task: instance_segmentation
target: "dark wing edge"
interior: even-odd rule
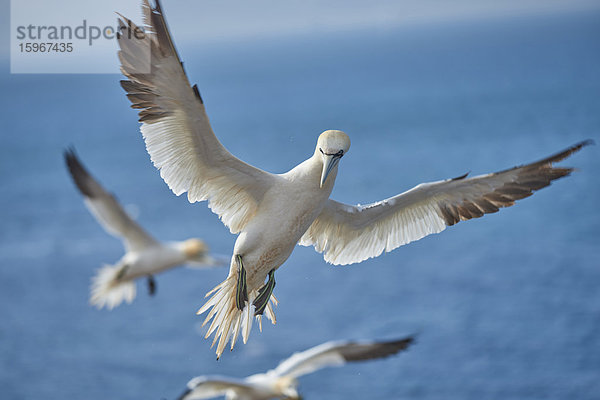
[[[68,169],[74,183],[84,197],[84,202],[89,210],[98,222],[107,232],[124,240],[126,249],[140,249],[149,245],[153,245],[158,242],[129,216],[115,197],[104,189],[93,177],[83,165],[77,156],[73,147],[64,151],[63,155]]]
[[[73,181],[80,192],[86,197],[91,199],[99,197],[106,193],[104,189],[100,185],[87,170],[83,165],[77,156],[75,149],[70,147],[63,152],[64,159]]]
[[[512,206],[518,200],[530,196],[536,191],[550,185],[552,181],[568,175],[575,169],[568,167],[554,167],[553,164],[564,159],[587,145],[593,144],[592,140],[585,140],[551,156],[532,163],[496,172],[469,178],[465,175],[442,181],[423,183],[403,193],[381,201],[366,205],[349,205],[330,199],[320,214],[299,241],[299,245],[314,245],[316,252],[323,252],[326,261],[336,265],[345,265],[363,261],[394,249],[431,234],[438,233],[458,222],[481,217],[486,214],[498,212],[500,208]]]
[[[348,362],[362,361],[372,359],[385,358],[398,353],[407,349],[417,341],[413,335],[399,340],[375,342],[370,343],[352,342],[348,343],[348,345],[342,347],[338,350],[344,359]]]
[[[440,213],[445,221],[446,225],[451,226],[461,221],[477,218],[489,213],[495,213],[501,208],[512,206],[518,200],[531,196],[534,192],[550,185],[552,181],[570,175],[574,168],[568,167],[554,167],[553,164],[563,160],[587,145],[595,144],[593,140],[589,139],[573,145],[562,151],[543,159],[529,164],[519,166],[480,177],[482,178],[518,171],[516,179],[476,199],[469,200],[465,199],[462,203],[454,204],[442,201],[438,202]],[[466,176],[453,179],[455,180],[463,180]],[[473,180],[480,178],[474,176]]]
[[[174,45],[168,29],[160,1],[156,0],[156,6],[152,8],[147,0],[143,0],[144,26],[153,30],[144,35],[145,46],[141,46],[120,33],[118,35],[119,44],[121,48],[118,53],[121,64],[121,72],[130,80],[121,80],[120,84],[126,92],[132,108],[139,109],[139,121],[149,123],[156,122],[167,116],[171,115],[171,111],[161,106],[157,98],[161,95],[157,92],[152,79],[152,70],[157,64],[156,60],[173,56],[178,60],[182,77],[185,81],[190,86],[183,64]],[[119,32],[125,31],[129,35],[142,31],[136,24],[126,17],[119,15]],[[193,85],[192,89],[196,100],[203,104],[197,85]],[[139,73],[147,69],[147,73]]]

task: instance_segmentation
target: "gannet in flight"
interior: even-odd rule
[[[153,238],[128,215],[115,198],[102,187],[88,172],[83,166],[72,149],[64,153],[65,160],[72,179],[83,196],[86,206],[107,232],[122,239],[126,253],[114,266],[106,265],[99,269],[96,276],[92,279],[90,303],[100,308],[105,307],[112,309],[123,301],[132,302],[136,294],[135,280],[146,276],[150,295],[155,293],[156,285],[153,275],[185,263],[200,266],[214,266],[222,263],[208,254],[208,247],[202,240],[194,238],[179,242],[162,243]]]
[[[296,244],[315,247],[329,263],[341,265],[360,262],[442,230],[458,222],[498,211],[548,185],[554,180],[570,174],[572,168],[556,168],[552,166],[591,142],[582,142],[540,161],[499,172],[468,178],[464,176],[448,180],[422,184],[397,196],[367,206],[351,206],[329,199],[338,171],[338,162],[350,149],[350,138],[339,130],[328,130],[319,135],[313,155],[286,173],[273,174],[248,165],[228,152],[213,133],[197,85],[191,87],[171,38],[159,2],[153,8],[144,0],[143,4],[145,35],[119,35],[121,71],[129,79],[121,81],[133,108],[139,109],[142,134],[152,161],[163,179],[177,196],[187,191],[190,203],[207,200],[210,207],[237,238],[227,279],[208,294],[212,296],[197,313],[209,311],[204,324],[212,320],[206,337],[216,331],[213,346],[218,341],[216,352],[220,356],[230,338],[232,350],[240,331],[246,343],[254,314],[260,321],[263,313],[274,323],[273,303],[274,273],[290,255]],[[119,21],[121,32],[134,31],[141,29],[123,16]]]
[[[286,399],[302,399],[297,390],[297,378],[326,367],[341,366],[349,362],[361,361],[387,357],[407,349],[414,340],[411,336],[400,340],[384,342],[355,342],[337,341],[327,342],[299,353],[294,354],[281,362],[276,368],[265,373],[257,374],[241,379],[218,376],[199,376],[192,379],[188,382],[186,391],[177,400],[195,400],[212,398],[225,395],[227,400],[263,400],[279,398]]]

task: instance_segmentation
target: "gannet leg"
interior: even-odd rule
[[[268,275],[268,280],[266,284],[259,290],[258,295],[252,304],[255,306],[255,311],[254,315],[262,315],[266,307],[271,296],[275,286],[275,282],[274,275],[275,270],[271,270]]]
[[[236,292],[236,305],[239,310],[244,311],[245,305],[248,300],[247,287],[246,276],[246,272],[243,266],[242,257],[240,254],[236,255],[236,260],[238,267],[238,276]]]
[[[156,282],[153,276],[154,275],[148,275],[147,280],[148,288],[148,292],[150,296],[154,296],[156,292]]]

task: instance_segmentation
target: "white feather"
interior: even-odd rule
[[[96,275],[92,278],[90,304],[95,306],[99,309],[105,307],[112,309],[120,304],[124,301],[130,303],[134,300],[136,293],[135,283],[130,280],[117,280],[121,267],[117,266],[105,265],[98,270]]]

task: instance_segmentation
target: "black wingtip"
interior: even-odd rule
[[[90,183],[93,179],[79,159],[76,153],[75,148],[71,146],[64,151],[64,157],[67,168],[78,190],[85,196],[90,198],[94,198],[94,193]]]
[[[415,334],[404,338],[390,342],[388,343],[392,344],[396,344],[399,346],[399,350],[404,350],[408,348],[410,346],[415,344],[417,335]]]
[[[152,11],[154,11],[158,13],[162,14],[162,8],[160,2],[160,0],[154,0],[155,5],[154,6],[152,9]]]
[[[63,152],[63,156],[66,164],[70,172],[73,173],[74,170],[82,168],[75,149],[73,145],[69,145],[71,146],[66,147],[64,151]]]
[[[124,26],[127,21],[129,21],[129,19],[118,12],[114,12],[117,16],[117,21],[119,25],[119,27]],[[118,40],[121,36],[120,30],[121,29],[117,30],[116,35],[116,36]]]
[[[63,150],[63,154],[66,156],[67,155],[71,155],[75,156],[76,154],[76,150],[74,146],[75,145],[71,145],[73,144],[69,145]]]
[[[461,180],[466,178],[470,173],[472,171],[470,171],[466,172],[466,173],[462,175],[451,179],[453,181]]]
[[[559,153],[554,156],[554,159],[550,160],[552,163],[561,161],[574,153],[579,151],[580,150],[584,147],[589,145],[593,145],[596,143],[591,139],[586,139],[586,140],[579,142],[575,144],[563,151]]]
[[[595,145],[595,141],[592,139],[588,139],[581,141],[573,145],[567,149],[562,152],[564,153],[568,153],[568,155],[578,151],[582,148],[591,145]]]
[[[596,144],[592,139],[587,139],[577,143],[559,152],[541,160],[532,163],[527,165],[527,167],[533,168],[548,164],[553,165],[551,164],[557,163],[567,158],[573,154],[577,152],[586,146]],[[519,168],[518,166],[514,168]]]
[[[197,86],[197,84],[194,84],[192,88],[196,96],[202,105],[203,104],[204,104],[203,100],[199,92],[199,90]]]

